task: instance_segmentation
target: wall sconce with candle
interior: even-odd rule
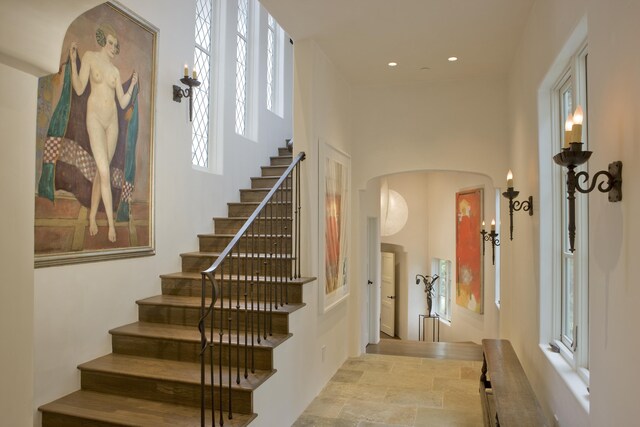
[[[173,85],[173,100],[176,102],[181,102],[182,98],[184,97],[189,99],[189,121],[192,121],[193,111],[193,88],[200,86],[201,82],[197,80],[197,73],[195,68],[192,73],[192,77],[189,77],[189,70],[187,65],[185,63],[184,70],[184,77],[180,79],[180,83],[181,82],[189,87],[187,89],[183,89],[177,85]]]
[[[570,114],[565,124],[565,141],[563,150],[552,158],[555,163],[568,169],[567,176],[567,199],[569,203],[568,227],[570,244],[570,251],[574,253],[575,231],[575,192],[588,193],[596,188],[597,181],[601,176],[606,178],[597,187],[600,192],[608,193],[609,202],[617,202],[622,200],[621,186],[622,182],[622,161],[616,161],[609,164],[608,171],[599,171],[593,175],[593,180],[589,185],[589,174],[585,171],[575,172],[575,168],[587,162],[592,154],[591,151],[582,150],[582,133],[583,111],[579,105],[573,115]],[[585,181],[586,187],[580,186],[580,180]]]
[[[486,232],[485,227],[485,221],[482,222],[482,229],[479,233],[482,235],[483,245],[483,257],[485,254],[485,242],[490,241],[492,245],[492,264],[495,265],[495,247],[500,246],[500,242],[498,238],[497,238],[499,234],[495,232],[495,219],[493,219],[491,223],[491,228],[490,232]]]
[[[521,201],[513,200],[519,195],[519,191],[514,190],[513,181],[513,175],[511,170],[509,170],[507,176],[507,191],[502,193],[503,196],[509,200],[510,229],[510,240],[513,240],[513,212],[522,210],[524,211],[528,211],[530,216],[534,215],[533,214],[533,199],[530,195],[527,200]]]

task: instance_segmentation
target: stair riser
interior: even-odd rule
[[[263,177],[273,177],[275,176],[280,177],[287,170],[288,166],[262,166],[261,168]]]
[[[287,147],[278,147],[278,155],[281,156],[291,156],[292,154],[288,149]]]
[[[163,306],[139,305],[139,320],[147,322],[170,324],[174,324],[197,327],[200,315],[200,308],[192,308]],[[241,332],[245,332],[245,323],[249,331],[253,327],[254,332],[258,330],[258,320],[263,327],[265,320],[266,314],[262,312],[247,313],[245,318],[245,311],[242,309],[239,319]],[[272,320],[272,332],[285,334],[289,332],[288,327],[288,314],[284,313],[273,313],[271,318]],[[220,308],[214,308],[214,323],[219,326],[220,322],[221,312]],[[237,319],[238,321],[234,307],[231,312],[232,324],[232,329],[236,331]],[[222,315],[227,327],[228,310],[226,307]],[[244,299],[241,295],[241,303]],[[234,299],[233,305],[237,302]]]
[[[248,217],[252,215],[259,204],[259,202],[252,202],[251,204],[229,203],[228,206],[228,217]],[[268,215],[291,218],[292,216],[292,212],[291,203],[275,203],[268,208]]]
[[[270,160],[270,165],[273,166],[289,166],[292,162],[292,157],[290,156],[283,157],[279,156],[280,157],[271,157]]]
[[[93,419],[89,420],[71,415],[54,413],[43,412],[42,417],[42,427],[115,427],[121,427],[124,425],[98,421]]]
[[[253,189],[240,189],[240,202],[262,202],[270,190],[266,189],[259,190]],[[284,200],[285,201],[291,201],[291,190],[283,190],[282,193],[285,193],[277,198],[276,201]],[[282,199],[279,198],[282,197]]]
[[[228,258],[221,264],[221,270],[226,274],[230,273],[234,275],[238,273],[241,275],[251,275],[252,273],[270,277],[291,277],[292,261],[288,260],[271,260],[264,258],[254,260],[250,258],[248,259],[243,258],[239,259]],[[182,255],[182,272],[201,272],[209,268],[218,257],[213,256],[204,256]]]
[[[292,228],[292,221],[289,219],[279,219],[269,220],[262,219],[255,221],[252,227],[247,231],[251,232],[251,228],[256,235],[263,234],[267,234],[271,235],[276,234],[290,235]],[[214,221],[214,232],[218,234],[234,234],[238,232],[246,222],[246,219],[226,218],[216,218]]]
[[[274,187],[278,181],[280,177],[251,177],[251,189],[264,189],[266,188],[270,189]],[[291,189],[291,180],[289,177],[284,183],[283,188]]]
[[[242,251],[248,251],[256,253],[278,253],[291,254],[291,237],[276,238],[274,237],[269,238],[263,237],[247,237],[241,239],[239,244]],[[202,252],[222,252],[227,246],[233,238],[229,236],[219,236],[212,235],[208,236],[199,236],[199,250]]]
[[[181,405],[200,406],[200,384],[196,383],[192,384],[156,379],[142,378],[119,374],[89,371],[82,371],[81,378],[81,389],[98,392],[116,394],[133,398],[144,399]],[[232,389],[233,411],[244,414],[252,414],[252,406],[251,391],[245,390]],[[222,387],[223,406],[228,409],[228,402],[229,394],[227,385]],[[210,398],[211,388],[206,386],[205,391],[207,407],[210,407]],[[215,387],[214,394],[218,403],[220,388]],[[235,371],[231,380],[235,382]],[[228,377],[222,380],[228,383]]]
[[[144,337],[123,335],[112,335],[112,345],[114,353],[190,362],[199,362],[200,343]],[[239,349],[240,365],[244,367],[245,348],[243,339],[238,348],[235,339],[229,347],[228,341],[223,342],[223,364],[229,364],[229,348],[231,349],[231,366],[237,366],[237,357]],[[272,357],[272,348],[255,347],[254,351],[255,369],[266,370],[273,370]],[[214,348],[217,355],[219,349],[218,337],[214,334],[216,341]],[[248,356],[250,361],[251,355],[249,351]],[[227,337],[223,337],[226,341]]]
[[[201,296],[201,279],[182,279],[162,278],[162,293],[166,295],[191,296]],[[292,284],[290,285],[285,285],[287,290],[285,293],[288,293],[288,302],[293,303],[302,303],[302,286],[298,284]],[[234,280],[230,282],[231,286],[231,292],[235,295],[237,291],[238,282]],[[242,280],[239,287],[242,294],[244,291],[244,282]],[[207,286],[206,297],[211,297],[210,286]],[[261,294],[262,300],[265,296]]]

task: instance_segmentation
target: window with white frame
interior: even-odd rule
[[[267,84],[266,99],[267,109],[277,114],[282,115],[282,109],[281,105],[282,101],[281,89],[282,85],[281,81],[282,75],[282,63],[281,58],[283,46],[283,32],[280,26],[271,15],[267,13]]]
[[[252,6],[253,2],[250,0],[237,0],[236,48],[236,82],[235,103],[236,107],[235,112],[235,130],[237,134],[247,136],[249,99],[248,93],[249,87],[249,76],[250,68],[249,63],[251,44],[251,20]]]
[[[432,275],[438,275],[439,277],[435,285],[435,313],[441,318],[448,321],[451,321],[451,301],[452,297],[451,288],[451,261],[437,258],[432,258]]]
[[[555,227],[553,236],[554,260],[553,283],[557,284],[553,289],[553,332],[555,342],[563,356],[585,381],[588,381],[588,368],[589,364],[588,341],[589,319],[588,304],[589,297],[588,274],[588,198],[580,193],[576,194],[575,212],[576,224],[575,253],[570,250],[568,229],[567,172],[566,168],[554,167],[553,185],[554,191],[553,215]],[[565,122],[580,104],[584,113],[582,142],[585,144],[583,150],[587,148],[588,139],[587,104],[587,49],[584,45],[571,59],[565,72],[554,87],[553,104],[554,152],[559,152],[565,145]]]
[[[198,78],[201,83],[200,87],[194,87],[192,133],[192,164],[198,167],[209,168],[209,157],[210,143],[209,139],[210,117],[211,62],[213,47],[213,17],[214,13],[213,0],[196,0],[194,68],[198,73]]]

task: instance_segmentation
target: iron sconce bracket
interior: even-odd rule
[[[508,187],[506,192],[503,192],[502,195],[509,200],[510,229],[510,240],[513,240],[513,212],[522,210],[523,211],[529,212],[529,216],[533,216],[533,197],[529,196],[527,200],[521,201],[515,200],[519,194],[519,191],[515,191],[513,187]]]
[[[590,175],[585,171],[575,172],[575,168],[587,162],[592,155],[592,151],[582,150],[582,143],[578,142],[571,142],[569,148],[565,148],[553,157],[555,163],[568,169],[567,174],[567,198],[569,206],[568,227],[570,246],[570,251],[575,253],[575,192],[586,194],[591,192],[597,188],[601,193],[608,193],[608,200],[611,202],[618,202],[622,200],[622,161],[616,161],[609,164],[607,171],[603,170],[595,173],[592,178],[591,183],[589,183]],[[600,177],[605,179],[598,184]],[[584,185],[586,186],[581,186],[581,180]]]
[[[494,231],[496,230],[491,230],[490,232],[486,232],[484,229],[479,232],[482,236],[483,246],[483,257],[485,254],[485,242],[491,242],[492,246],[492,264],[495,265],[495,247],[500,245],[500,240],[497,238],[499,234]]]
[[[184,84],[188,86],[188,88],[184,89],[176,85],[173,85],[173,101],[181,103],[182,98],[188,98],[189,102],[189,121],[192,121],[193,111],[193,88],[200,86],[201,82],[194,78],[189,77],[185,76],[179,80]]]

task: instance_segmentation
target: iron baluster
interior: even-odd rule
[[[240,253],[241,246],[240,241],[237,246],[237,254],[238,258],[237,262],[236,285],[236,310],[235,314],[236,326],[236,369],[237,373],[236,378],[236,384],[240,384],[240,284],[241,258],[241,251]]]

